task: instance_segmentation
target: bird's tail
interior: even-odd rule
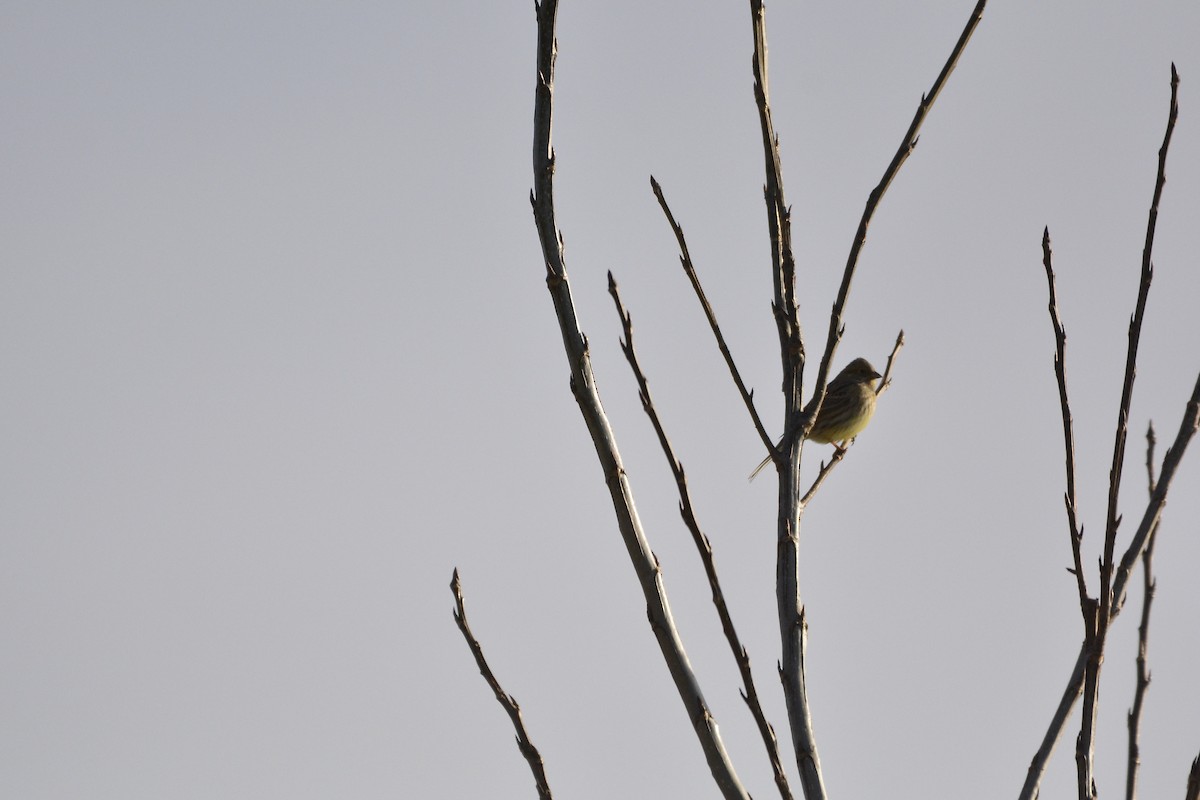
[[[754,470],[749,476],[748,480],[753,481],[757,476],[771,461],[771,457],[769,454]]]

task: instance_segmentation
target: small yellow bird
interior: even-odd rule
[[[876,406],[876,382],[881,377],[866,359],[858,358],[849,363],[828,385],[826,395],[814,425],[806,439],[820,444],[833,443],[838,450],[845,449],[849,441],[866,428],[872,417]],[[768,455],[749,476],[751,481],[772,459]],[[783,447],[782,439],[776,447]]]

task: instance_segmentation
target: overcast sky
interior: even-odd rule
[[[508,724],[451,620],[450,571],[460,567],[473,626],[505,687],[518,698],[559,798],[694,798],[719,796],[657,648],[569,380],[528,202],[536,26],[531,1],[466,3],[5,3],[0,34],[0,371],[0,796],[16,798],[533,798],[533,786]],[[801,575],[810,628],[809,694],[830,796],[1015,798],[1074,662],[1082,632],[1063,507],[1062,439],[1040,246],[1044,225],[1053,239],[1078,447],[1080,505],[1093,590],[1126,344],[1174,60],[1182,79],[1134,400],[1122,503],[1127,538],[1145,506],[1144,429],[1153,418],[1164,452],[1200,370],[1200,5],[1181,2],[993,4],[869,229],[835,369],[859,354],[881,367],[900,328],[909,340],[876,417],[804,516]],[[774,474],[744,480],[764,453],[691,294],[648,179],[662,182],[729,342],[773,434],[782,429],[759,133],[752,95],[748,4],[562,0],[556,108],[557,206],[575,298],[601,390],[689,654],[743,782],[760,799],[775,792],[664,463],[621,354],[605,273],[617,275],[661,415],[685,468],[771,719],[785,736],[774,597]],[[774,3],[768,9],[772,100],[793,216],[802,321],[816,351],[862,208],[966,21],[973,0],[946,2]],[[1143,796],[1182,797],[1188,766],[1200,749],[1200,443],[1195,443],[1173,487],[1160,538],[1143,747]],[[1104,662],[1098,753],[1101,796],[1123,792],[1126,712],[1131,699],[1140,575]],[[1075,719],[1061,742],[1041,796],[1073,797]],[[808,447],[806,474],[829,448]]]

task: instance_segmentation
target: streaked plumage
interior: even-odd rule
[[[857,358],[848,364],[828,385],[826,395],[814,426],[806,438],[819,444],[834,443],[838,449],[844,449],[848,441],[865,429],[872,417],[875,409],[877,380],[881,377],[865,359]],[[769,455],[758,466],[750,476],[751,481],[772,459]]]

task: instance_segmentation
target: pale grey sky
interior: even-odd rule
[[[502,682],[520,701],[557,797],[717,797],[652,636],[585,429],[573,400],[528,204],[535,24],[531,2],[383,3],[6,3],[0,34],[0,204],[0,478],[0,796],[18,798],[527,798],[534,792],[509,728],[451,621],[450,570],[461,568],[471,619]],[[1170,439],[1200,368],[1200,8],[1181,2],[993,4],[871,227],[836,367],[861,354],[881,365],[900,327],[909,340],[875,420],[805,515],[802,574],[810,624],[809,694],[831,796],[1014,798],[1072,666],[1081,632],[1062,503],[1062,444],[1039,237],[1051,227],[1068,348],[1088,564],[1096,562],[1125,346],[1174,59],[1183,78],[1134,401],[1123,504],[1128,532],[1144,506],[1143,437],[1148,418]],[[601,387],[685,643],[742,778],[756,798],[775,793],[669,479],[622,356],[604,273],[618,277],[659,409],[687,472],[772,720],[784,732],[774,600],[773,476],[744,481],[763,453],[676,261],[675,243],[648,189],[650,173],[663,184],[734,353],[773,431],[782,427],[747,3],[561,2],[556,114],[557,202],[575,296]],[[772,100],[794,220],[804,328],[817,346],[861,209],[974,5],[964,1],[769,5]],[[1176,480],[1159,544],[1143,754],[1143,796],[1181,797],[1200,719],[1200,452],[1191,452]],[[1138,597],[1118,622],[1104,670],[1098,753],[1103,796],[1121,792]],[[1042,797],[1073,796],[1073,724],[1056,754]]]

